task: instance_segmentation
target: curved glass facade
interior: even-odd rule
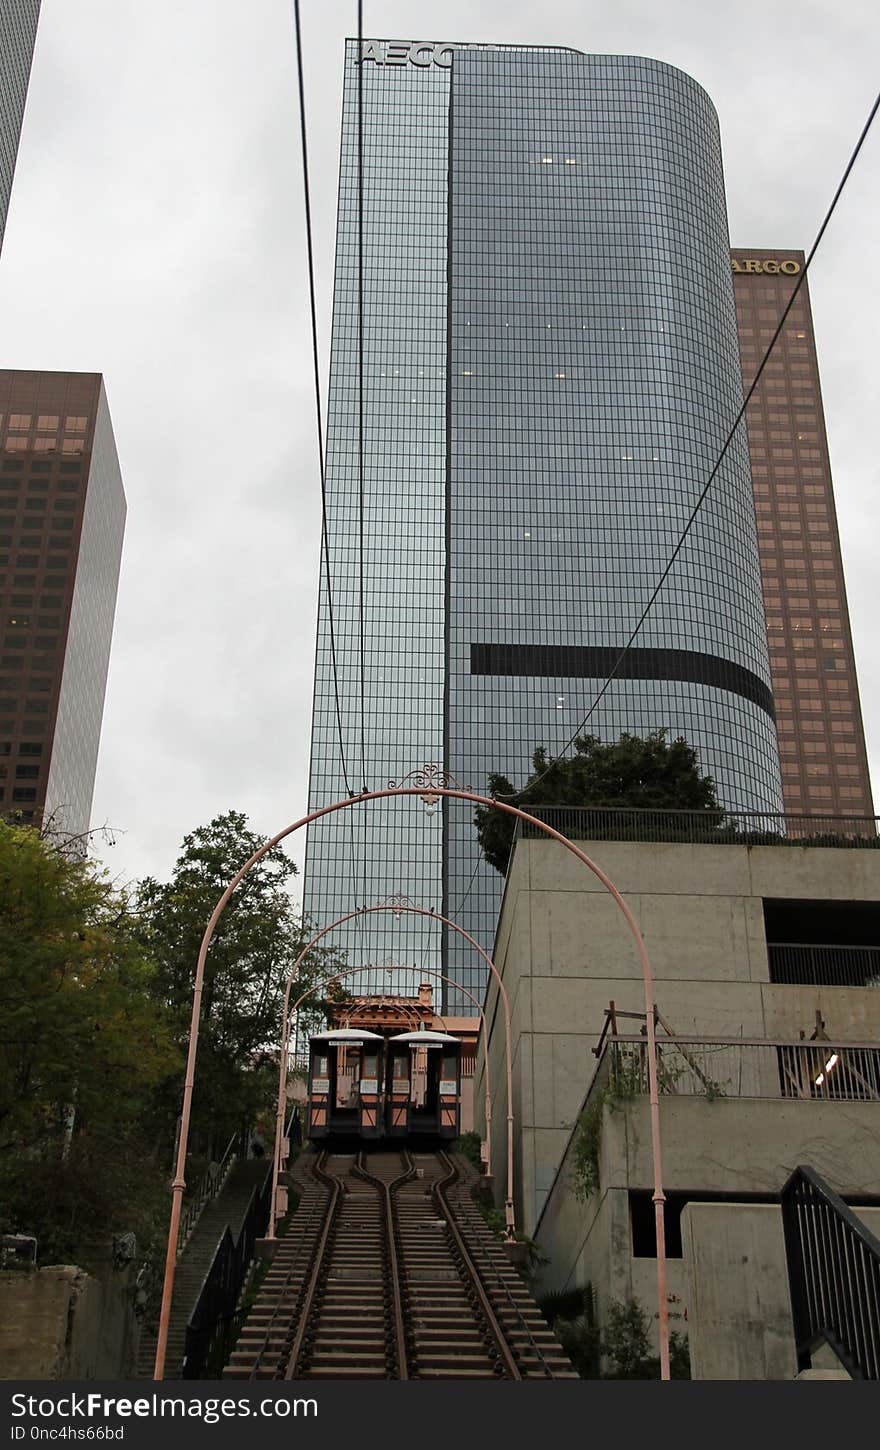
[[[583,717],[654,588],[742,403],[742,390],[717,119],[706,94],[684,73],[651,60],[529,48],[455,47],[449,66],[388,59],[392,47],[373,42],[374,55],[364,62],[367,469],[367,696],[366,782],[375,786],[429,759],[441,759],[460,782],[482,788],[491,769],[522,783],[535,745],[559,750]],[[626,664],[586,728],[606,740],[663,726],[688,738],[731,809],[781,809],[781,787],[747,443],[743,426]],[[350,567],[334,572],[347,757],[359,761],[358,651],[345,590],[357,591],[356,289],[351,177],[356,136],[356,58],[349,48],[331,393],[331,539]],[[409,834],[398,842],[388,820],[358,822],[370,880],[361,901],[402,889],[424,901],[422,874],[445,872],[442,898],[449,914],[490,947],[501,884],[497,873],[478,863],[471,813],[453,806],[441,836],[404,806]],[[313,754],[313,805],[328,800],[336,756],[322,607]],[[307,906],[322,923],[353,898],[338,863],[334,887],[309,841]],[[447,969],[471,991],[482,986],[483,968],[450,941]],[[414,937],[397,959],[425,960]],[[397,199],[387,190],[405,172]]]
[[[460,779],[483,783],[489,767],[523,782],[535,744],[559,747],[582,720],[606,675],[473,674],[472,645],[624,645],[695,504],[743,399],[718,124],[707,95],[686,74],[651,60],[549,51],[463,49],[455,53],[451,131],[451,326],[449,767]],[[700,515],[636,642],[640,651],[695,653],[741,666],[771,691],[748,447],[743,424]],[[715,685],[677,678],[660,666],[656,677],[616,680],[586,728],[606,740],[663,726],[688,738],[731,809],[781,809],[781,780],[772,707]],[[453,907],[465,897],[474,869],[472,825],[450,813],[449,899]],[[495,917],[498,873],[481,866],[460,917],[468,929]]]

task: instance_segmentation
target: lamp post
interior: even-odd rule
[[[657,1257],[657,1289],[661,1379],[670,1379],[664,1209],[656,1052],[656,1031],[652,973],[645,945],[634,916],[616,887],[599,866],[563,834],[523,809],[446,782],[451,778],[435,764],[428,764],[404,778],[413,784],[393,783],[381,790],[366,791],[319,808],[298,819],[264,842],[233,876],[215,906],[203,936],[196,967],[176,1169],[172,1187],[172,1199],[154,1375],[158,1381],[163,1377],[174,1281],[195,1070],[206,959],[217,923],[233,892],[253,865],[283,840],[319,819],[370,801],[417,796],[430,810],[440,798],[457,799],[495,809],[525,822],[562,845],[595,875],[619,906],[635,944],[642,972],[649,1057],[649,1088]]]

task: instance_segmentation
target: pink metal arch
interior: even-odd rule
[[[188,1141],[206,957],[217,923],[234,890],[254,864],[284,839],[317,820],[368,801],[415,796],[432,806],[440,797],[462,800],[494,809],[523,821],[561,844],[595,875],[619,906],[635,944],[643,975],[647,1036],[657,1258],[657,1284],[661,1379],[670,1379],[664,1207],[656,1050],[656,1030],[652,972],[645,944],[633,914],[613,882],[592,859],[562,833],[522,809],[466,789],[436,783],[442,777],[437,766],[427,766],[414,777],[420,782],[411,786],[395,785],[343,799],[308,813],[264,842],[236,873],[217,902],[206,928],[197,960],[176,1169],[172,1187],[172,1200],[154,1376],[158,1381],[163,1378],[185,1177],[184,1172]]]
[[[288,1072],[289,1017],[285,1016],[282,1028],[282,1050],[279,1068],[279,1088],[276,1124],[270,1211],[267,1239],[274,1240],[276,1223],[282,1215],[278,1203],[279,1182],[283,1152],[284,1123]],[[296,1012],[302,1003],[315,992],[348,976],[376,970],[374,963],[357,967],[343,968],[333,975],[311,986],[299,997],[290,1010],[291,1015]],[[475,1004],[485,1032],[486,1023],[484,1010],[475,997],[451,978],[433,968],[424,968],[425,973],[455,986]],[[491,1131],[492,1109],[491,1092],[487,1072],[485,1087],[486,1141],[487,1154],[491,1164]],[[358,913],[351,913],[323,929],[319,937]],[[299,963],[315,943],[316,937],[299,956]]]

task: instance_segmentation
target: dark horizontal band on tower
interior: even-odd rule
[[[758,705],[776,720],[772,691],[755,673],[731,661],[705,653],[677,649],[655,648],[629,648],[615,673],[618,678],[696,683],[731,691]],[[609,646],[471,643],[471,675],[605,679],[609,676],[620,653],[618,648]]]

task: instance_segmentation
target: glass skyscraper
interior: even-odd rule
[[[492,769],[524,783],[536,744],[554,754],[578,726],[649,597],[743,401],[717,116],[704,92],[683,72],[651,60],[552,49],[369,42],[363,48],[363,442],[359,438],[358,239],[358,59],[356,43],[347,44],[327,449],[328,519],[341,722],[351,788],[381,787],[430,759],[478,790]],[[688,738],[730,809],[781,810],[781,783],[747,442],[743,425],[655,607],[587,729],[607,740],[664,726]],[[456,805],[427,819],[419,803],[356,807],[310,831],[305,906],[317,924],[400,891],[445,911],[491,949],[501,879],[479,859],[470,808]],[[317,807],[345,794],[337,740],[326,587],[321,581],[310,804]],[[342,941],[353,961],[440,964],[441,938],[414,919],[373,917]],[[479,993],[485,975],[479,960],[452,938],[442,958],[454,979]]]
[[[0,811],[28,824],[51,826],[57,835],[78,837],[88,832],[102,722],[126,514],[126,500],[102,375],[0,369]]]
[[[0,7],[0,250],[2,245],[26,99],[40,9],[40,0],[2,0]]]

